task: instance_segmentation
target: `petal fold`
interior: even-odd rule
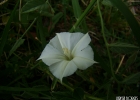
[[[46,46],[41,54],[41,55],[37,60],[45,58],[51,58],[64,59],[64,55],[59,51],[51,45],[49,44],[47,45]]]
[[[96,62],[93,60],[80,57],[75,57],[73,60],[76,65],[79,69],[83,70],[89,67],[90,66]]]
[[[66,48],[70,50],[71,49],[70,42],[70,38],[71,34],[68,32],[63,32],[61,33],[56,33],[58,37],[59,41],[61,45],[62,50],[64,48]]]
[[[84,35],[84,34],[80,32],[72,33],[66,32],[62,32],[60,33],[56,33],[60,42],[62,48],[68,48],[71,52],[75,46]]]
[[[89,59],[93,60],[94,58],[94,54],[92,49],[91,46],[88,45],[87,47],[80,51],[76,50],[78,51],[76,51],[74,56],[76,57],[80,57]]]
[[[46,65],[51,66],[51,65],[61,61],[63,61],[63,59],[50,58],[43,58],[42,60]]]
[[[71,75],[77,70],[77,66],[71,61],[67,61],[65,60],[54,64],[49,67],[49,68],[53,75],[59,79],[60,79],[61,83],[64,76],[65,77]]]
[[[57,35],[52,39],[50,40],[49,44],[51,45],[56,49],[63,54],[63,51],[59,40]]]
[[[80,51],[88,46],[91,40],[90,35],[89,37],[88,33],[84,35],[75,46],[72,51],[72,53],[74,56],[76,52]]]

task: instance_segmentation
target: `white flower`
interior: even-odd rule
[[[93,51],[89,44],[91,40],[88,34],[89,33],[85,34],[79,32],[73,33],[66,32],[62,32],[60,33],[56,33],[56,36],[52,39],[50,41],[46,46],[41,55],[38,59],[42,59],[43,62],[47,65],[48,65],[50,70],[54,76],[61,80],[62,83],[62,78],[68,76],[72,75],[77,69],[79,69],[83,70],[87,68],[93,64],[94,63],[95,63],[93,55]]]

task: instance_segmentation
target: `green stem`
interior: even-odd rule
[[[104,25],[101,11],[100,9],[99,0],[97,0],[97,2],[98,10],[101,22],[101,25],[103,37],[105,43],[106,49],[107,47],[107,52],[109,59],[110,64],[111,72],[115,80],[119,83],[121,82],[117,80],[115,76],[112,64],[112,61],[109,49],[107,40],[105,36],[104,27]]]
[[[108,57],[109,57],[110,67],[112,67],[112,61],[109,50],[107,40],[105,36],[104,27],[104,25],[102,15],[100,9],[99,0],[97,0],[97,2],[98,10],[101,22],[101,26],[102,30],[101,29],[103,36],[103,40],[104,38],[105,45],[107,49]]]
[[[78,25],[80,24],[87,14],[91,9],[95,3],[96,1],[97,0],[92,0],[88,6],[79,18],[78,18],[76,22],[70,30],[69,32],[73,32]]]
[[[17,46],[19,41],[23,38],[23,37],[29,30],[35,22],[37,18],[35,18],[28,28],[23,34],[16,42],[12,48],[11,50]],[[13,53],[9,54],[8,58],[14,53],[12,52]]]
[[[35,22],[37,18],[34,18],[33,22],[32,22],[28,28],[20,38],[22,39],[23,37],[29,30]]]

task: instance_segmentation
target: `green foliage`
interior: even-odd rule
[[[123,95],[139,95],[140,75],[140,53],[139,51],[140,39],[139,31],[140,33],[139,18],[140,18],[139,13],[137,10],[137,3],[133,4],[129,2],[122,0],[54,0],[15,0],[13,1],[9,0],[0,5],[1,10],[0,45],[0,99],[4,100],[19,99],[27,100],[28,99],[34,99],[41,100],[39,99],[54,100],[115,100],[116,96]],[[44,48],[49,41],[54,37],[56,33],[62,32],[63,31],[71,31],[69,32],[79,31],[84,33],[88,32],[92,40],[91,45],[94,51],[94,58],[97,63],[85,70],[79,70],[74,74],[68,77],[64,78],[63,82],[55,78],[50,72],[48,66],[43,63],[42,61],[38,61],[37,59]],[[134,6],[135,13],[138,15],[133,15],[130,10]],[[131,8],[129,5],[131,4]]]
[[[140,81],[140,71],[139,73],[133,74],[131,75],[126,77],[123,81],[123,83],[127,84],[131,84],[136,83]]]
[[[0,57],[2,55],[4,46],[5,46],[7,39],[8,34],[10,27],[11,23],[13,20],[14,14],[18,5],[19,2],[17,2],[15,7],[14,8],[14,9],[11,13],[11,15],[4,29],[2,35],[2,36],[1,40],[2,38],[1,42],[0,51]]]
[[[113,6],[113,4],[108,0],[103,0],[102,3],[104,5],[109,6]]]
[[[9,56],[15,51],[16,51],[17,48],[21,46],[19,45],[22,45],[24,43],[25,39],[18,39],[16,43],[14,45],[10,51]]]
[[[122,13],[126,19],[130,26],[136,39],[137,39],[137,41],[139,44],[140,47],[140,39],[139,41],[140,34],[138,33],[140,30],[140,26],[137,21],[132,14],[126,5],[120,0],[110,0]]]
[[[124,43],[118,42],[116,43],[108,44],[109,48],[110,46],[111,51],[118,53],[125,53],[125,54],[133,52],[139,50],[139,47],[132,44]]]

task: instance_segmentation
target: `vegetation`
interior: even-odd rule
[[[0,99],[6,100],[13,99],[18,100],[35,99],[58,100],[116,100],[116,96],[128,96],[133,95],[138,96],[140,92],[140,54],[139,50],[140,44],[140,20],[139,1],[135,2],[128,0],[60,0],[1,0],[0,5],[0,20],[1,18],[0,27]],[[55,35],[55,33],[64,32],[69,32],[79,32],[86,33],[88,32],[91,37],[92,41],[90,45],[92,46],[94,53],[94,60],[98,62],[85,70],[77,70],[76,73],[71,76],[63,78],[63,84],[53,76],[50,72],[47,65],[46,65],[41,61],[37,61],[37,60],[45,46]]]

